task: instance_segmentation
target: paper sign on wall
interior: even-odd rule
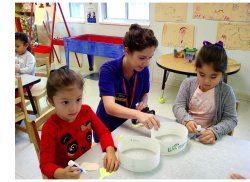
[[[192,48],[193,47],[194,33],[194,25],[186,24],[164,24],[163,30],[162,33],[162,46],[171,47],[180,47],[184,48],[188,47]]]

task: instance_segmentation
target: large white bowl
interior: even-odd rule
[[[118,153],[118,157],[120,161],[120,165],[124,168],[131,171],[136,172],[145,172],[150,171],[157,167],[160,161],[160,145],[158,141],[152,138],[145,137],[141,136],[123,136],[119,138],[118,143],[117,149]]]
[[[163,122],[165,123],[161,123],[161,126],[158,131],[157,131],[153,129],[151,131],[151,138],[153,138],[159,141],[160,145],[161,156],[162,155],[171,155],[176,154],[185,149],[188,139],[188,132],[187,128],[183,125],[175,122]]]

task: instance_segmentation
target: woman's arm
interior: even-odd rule
[[[146,127],[150,129],[153,127],[156,129],[157,129],[160,127],[160,123],[157,117],[152,114],[144,113],[140,111],[135,109],[131,109],[120,105],[116,103],[115,102],[115,98],[112,96],[102,96],[102,98],[106,112],[110,115],[121,118],[130,119],[136,119],[138,120],[146,126]],[[146,97],[145,98],[146,100]]]

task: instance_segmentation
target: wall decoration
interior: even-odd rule
[[[249,50],[247,51],[250,51],[250,24],[244,23],[231,24],[225,23],[220,23],[218,24],[217,35],[217,41],[221,40],[224,44],[224,47],[228,49]]]
[[[236,21],[249,22],[250,20],[250,3],[194,3],[193,6],[193,18],[200,19],[220,20],[221,21]]]
[[[188,4],[186,3],[155,3],[155,21],[159,21],[180,22],[186,22],[187,14],[187,8]]]
[[[194,33],[194,26],[189,24],[164,24],[162,35],[162,46],[171,47],[181,47],[185,48],[187,47],[191,48],[193,47]]]

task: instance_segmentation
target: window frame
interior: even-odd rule
[[[123,19],[107,18],[107,2],[103,3],[98,4],[99,10],[101,16],[99,18],[99,23],[102,24],[122,25],[130,25],[134,23],[137,23],[143,26],[148,27],[150,26],[150,15],[148,20],[134,19],[128,19],[128,7],[129,5],[127,1],[125,4],[125,15],[126,19]],[[149,15],[150,13],[150,9],[151,3],[149,3]]]
[[[62,3],[61,3],[60,3],[62,10],[64,16],[67,23],[69,22],[78,23],[86,23],[86,16],[85,12],[86,14],[85,5],[86,7],[85,3],[82,2],[84,11],[84,17],[70,17],[72,16],[71,7],[71,3],[81,3],[79,2],[63,2],[63,3],[67,3],[67,7],[69,12],[69,15],[65,15],[64,10],[63,12],[63,8],[65,8],[64,4],[62,7]],[[63,19],[59,9],[58,4],[56,10],[56,11],[59,17],[60,17],[60,21],[58,22],[63,23]],[[52,21],[52,18],[49,18],[49,21]]]

